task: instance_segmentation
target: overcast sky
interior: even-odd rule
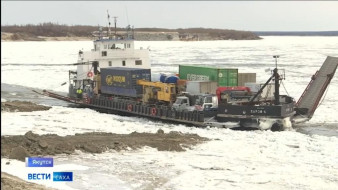
[[[241,1],[239,2],[229,1],[124,1],[16,1],[1,1],[1,20],[2,25],[23,24],[36,24],[44,22],[49,22],[72,25],[96,25],[107,26],[107,11],[108,9],[111,17],[118,16],[118,27],[124,27],[129,24],[135,26],[135,28],[145,27],[168,28],[188,28],[193,27],[216,28],[256,31],[323,31],[338,30],[338,2],[332,1],[300,1],[296,2],[288,1],[273,2],[259,1]]]

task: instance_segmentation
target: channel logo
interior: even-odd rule
[[[60,181],[62,182],[73,181],[73,172],[53,172],[53,175],[50,174],[52,173],[28,173],[28,180],[52,180],[57,182]],[[53,167],[54,163],[53,162],[53,158],[33,157],[26,157],[25,159],[26,163],[26,167]]]
[[[73,172],[53,172],[53,181],[73,181]]]
[[[53,158],[34,157],[26,157],[25,159],[26,167],[53,167]]]
[[[51,174],[45,173],[28,173],[28,180],[51,180]]]
[[[73,172],[53,172],[53,181],[60,182],[74,181],[73,180]],[[51,180],[51,174],[49,173],[28,173],[28,180]]]

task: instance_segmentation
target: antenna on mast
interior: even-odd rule
[[[134,28],[134,24],[132,27],[132,39],[134,39],[134,35],[135,33]]]
[[[99,39],[102,39],[102,28],[99,24],[98,26],[99,30]]]
[[[110,16],[108,10],[107,11],[108,25],[108,36],[110,39],[111,33],[110,27],[111,23],[110,20]]]
[[[125,5],[126,14],[128,25],[131,24],[129,22],[128,11],[126,6]]]
[[[275,58],[275,63],[277,69],[277,59],[281,56],[277,55],[274,55],[273,58]]]
[[[117,26],[116,28],[117,18],[119,18],[115,16],[114,18],[115,32],[115,36],[117,33]]]

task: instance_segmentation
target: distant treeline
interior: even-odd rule
[[[34,25],[30,24],[26,25],[15,25],[1,26],[1,32],[16,33],[31,35],[36,36],[58,37],[67,36],[81,36],[79,37],[91,36],[91,33],[98,30],[98,27],[91,26],[77,25],[72,26],[56,24],[52,23],[41,23],[43,24]]]
[[[204,28],[190,28],[186,29],[177,29],[177,32],[182,33],[190,33],[203,34],[207,34],[212,38],[223,40],[233,39],[234,40],[242,40],[240,39],[252,40],[261,39],[260,37],[252,32],[248,31],[241,31],[224,29],[220,29]]]
[[[260,39],[260,37],[252,32],[248,31],[242,31],[223,29],[203,28],[193,28],[181,29],[183,28],[175,29],[154,28],[138,28],[134,30],[136,31],[145,32],[176,32],[182,35],[186,34],[195,35],[193,34],[198,35],[201,40],[211,39],[220,40],[229,40],[227,39],[239,40],[243,39],[250,40]]]
[[[284,32],[280,31],[268,31],[270,32],[264,31],[255,31],[254,33],[260,36],[338,36],[338,31],[299,31],[295,32],[289,31]]]
[[[13,33],[16,34],[32,36],[60,37],[69,36],[86,37],[90,37],[94,31],[98,31],[99,30],[98,26],[74,25],[70,26],[66,25],[57,24],[49,22],[35,25],[30,24],[26,25],[9,25],[1,26],[1,32]],[[206,36],[217,39],[260,39],[257,35],[251,32],[247,31],[239,31],[222,29],[200,28],[176,29],[152,28],[137,28],[134,32],[177,32],[180,34],[196,34],[199,36]],[[125,31],[125,28],[117,28],[116,31]],[[107,31],[107,27],[103,27],[103,31]],[[111,28],[111,32],[115,30],[114,28]]]

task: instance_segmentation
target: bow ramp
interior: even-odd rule
[[[296,111],[297,113],[295,118],[297,118],[298,114],[298,118],[303,117],[303,119],[310,120],[313,115],[320,101],[330,82],[334,75],[338,65],[338,57],[332,57],[328,56],[323,64],[320,69],[320,70],[315,73],[312,77],[310,82],[307,87],[298,101],[296,105],[297,105]]]

